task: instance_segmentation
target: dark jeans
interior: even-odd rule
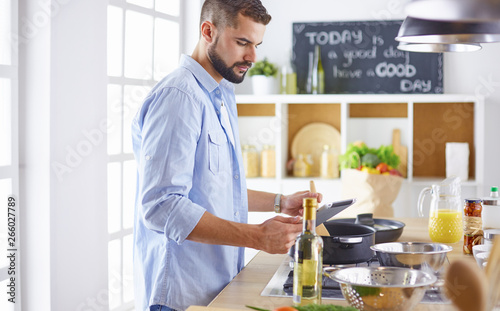
[[[155,305],[150,307],[150,311],[177,311],[173,309],[166,306],[159,305]]]

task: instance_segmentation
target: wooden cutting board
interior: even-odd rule
[[[407,147],[402,145],[401,144],[401,133],[399,129],[394,129],[393,132],[392,143],[394,152],[400,157],[400,163],[398,169],[398,170],[402,175],[405,179],[407,176],[407,160],[408,154]]]

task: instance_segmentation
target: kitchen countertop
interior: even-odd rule
[[[200,311],[204,310],[219,311],[216,309],[240,309],[251,310],[244,306],[249,305],[271,310],[277,307],[287,305],[292,306],[292,299],[287,297],[275,297],[261,296],[261,292],[268,283],[280,265],[286,258],[287,255],[273,255],[263,252],[259,252],[237,276],[233,280],[230,284],[220,292],[218,296],[206,307],[191,306],[187,311]],[[427,230],[428,218],[395,218],[407,224],[406,225],[402,235],[398,241],[426,242],[431,242]],[[474,257],[462,253],[463,240],[451,245],[454,249],[448,253],[448,259],[451,262],[459,258],[465,258],[474,262]],[[428,311],[457,310],[450,304],[420,304],[413,310],[418,311]],[[325,300],[324,303],[348,306],[346,300]]]

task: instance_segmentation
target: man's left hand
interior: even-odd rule
[[[296,216],[298,215],[302,216],[303,210],[303,198],[317,198],[319,204],[322,200],[322,193],[313,193],[309,191],[301,191],[290,195],[282,196],[281,203],[281,212],[288,215],[292,216]]]

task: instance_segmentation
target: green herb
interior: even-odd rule
[[[255,63],[253,65],[249,70],[248,72],[249,76],[259,75],[263,75],[268,77],[271,76],[275,76],[278,70],[277,66],[267,60],[267,58],[263,58],[265,59],[261,61],[258,61]]]
[[[329,304],[320,304],[322,305],[315,304],[311,304],[309,305],[303,306],[299,306],[295,307],[297,310],[302,311],[356,311],[359,310],[353,307],[341,306]]]
[[[322,305],[314,304],[308,304],[310,305],[302,306],[298,306],[292,307],[300,311],[357,311],[359,310],[353,307],[341,306],[329,304],[320,304]],[[254,310],[261,311],[271,311],[271,310],[259,308],[257,307],[246,305],[246,307]]]
[[[269,311],[271,310],[256,307],[247,305],[245,305],[245,307],[259,311]]]
[[[352,287],[354,292],[355,292],[361,297],[379,295],[381,291],[381,288],[362,286],[355,286],[353,285]]]

